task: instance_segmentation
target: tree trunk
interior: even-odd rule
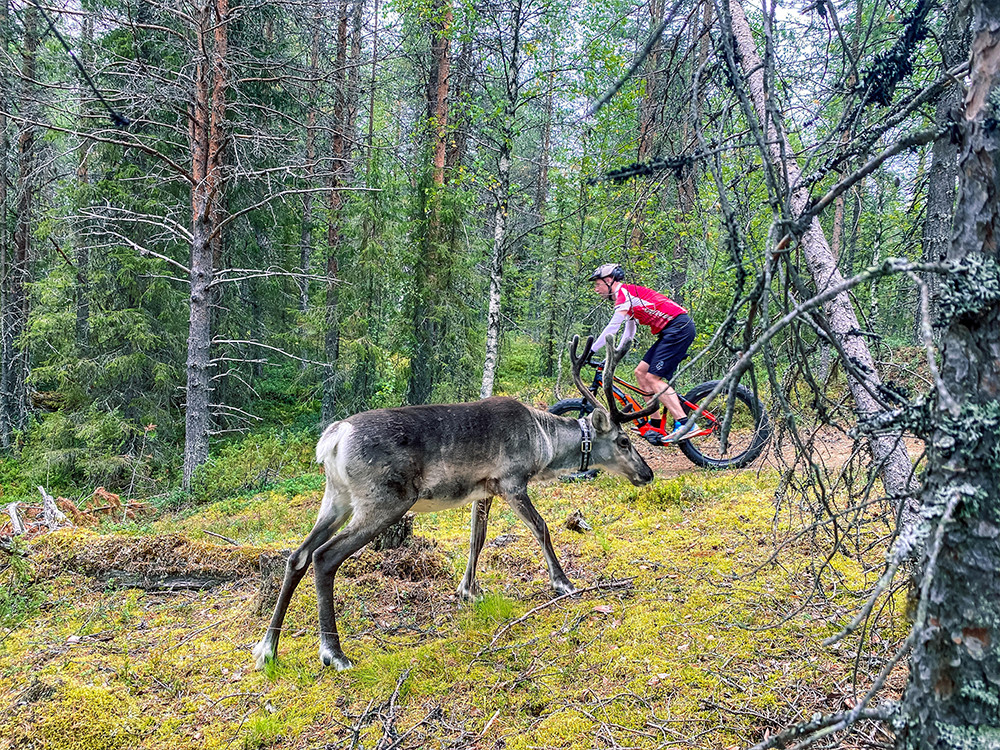
[[[192,157],[192,230],[190,276],[190,298],[187,377],[185,443],[183,486],[189,490],[194,471],[208,459],[208,442],[211,425],[211,377],[212,301],[218,213],[224,190],[222,170],[223,153],[226,141],[225,124],[228,84],[227,62],[229,9],[227,0],[215,0],[198,7],[196,38],[200,56],[196,62],[194,100],[190,110],[190,145]]]
[[[1000,445],[1000,295],[997,290],[1000,225],[1000,178],[996,166],[1000,159],[1000,33],[1000,10],[996,2],[973,2],[973,33],[970,84],[959,126],[959,192],[949,257],[965,270],[942,281],[941,379],[955,404],[937,402],[928,443],[928,467],[922,495],[927,518],[939,525],[935,541],[926,543],[920,583],[925,611],[918,610],[916,626],[921,629],[911,655],[908,684],[903,697],[903,724],[896,736],[899,750],[1000,747],[1000,575],[1000,487],[997,482]]]
[[[309,58],[309,76],[307,85],[308,109],[306,115],[305,149],[306,167],[306,182],[309,187],[314,187],[313,180],[317,155],[316,143],[317,129],[317,111],[320,107],[319,96],[319,72],[320,38],[323,22],[322,6],[318,2],[313,7],[310,21],[312,25]],[[302,197],[302,214],[300,231],[299,264],[302,277],[299,281],[299,311],[304,315],[309,311],[309,277],[313,247],[313,193],[306,191]]]
[[[11,171],[8,159],[10,143],[8,133],[8,119],[5,108],[0,108],[0,449],[6,449],[10,442],[10,431],[5,411],[7,407],[5,388],[8,365],[7,335],[8,325],[7,287],[9,275],[9,262],[12,256],[12,239],[9,231],[8,186],[11,182]],[[0,15],[0,30],[6,39],[9,33],[10,6],[5,2]],[[5,75],[2,82],[5,90],[11,90],[11,78]]]
[[[74,221],[74,249],[77,281],[76,292],[76,341],[82,352],[88,349],[90,325],[89,250],[85,223],[81,218]],[[88,162],[91,151],[90,144],[81,139],[77,167],[77,204],[82,205],[89,197],[89,187],[90,183]],[[94,19],[88,12],[82,22],[82,56],[86,66],[92,55]],[[79,98],[80,114],[81,120],[86,113],[88,108],[84,89],[81,85]]]
[[[659,41],[649,52],[645,62],[644,93],[640,103],[638,144],[637,145],[637,160],[641,162],[650,157],[659,132],[659,125],[662,119],[663,100],[658,71],[660,60],[661,43]],[[659,27],[663,18],[663,0],[648,0],[649,27],[651,31]]]
[[[757,51],[748,22],[739,0],[731,0],[728,4],[734,42],[749,90],[750,100],[754,111],[745,112],[748,118],[756,117],[766,142],[767,157],[771,160],[776,175],[787,174],[788,206],[791,216],[799,216],[805,211],[810,199],[808,187],[802,184],[799,166],[791,155],[793,150],[777,120],[777,111],[768,105],[763,66]],[[871,418],[885,409],[872,394],[881,392],[881,381],[867,343],[857,333],[861,328],[848,294],[843,291],[823,307],[834,334],[853,366],[849,369],[848,383],[859,419]],[[904,525],[908,526],[915,522],[916,506],[910,461],[900,436],[880,434],[869,438],[869,444],[880,472],[887,495],[905,503]],[[837,286],[843,279],[818,218],[813,218],[800,240],[808,269],[818,292]]]
[[[950,245],[950,230],[954,209],[958,171],[958,148],[951,138],[941,138],[934,142],[931,151],[931,163],[928,175],[928,188],[926,214],[922,235],[922,255],[925,262],[939,261],[947,255]],[[954,7],[958,4],[953,2],[948,17],[948,25],[940,46],[945,69],[951,69],[966,57],[968,46],[963,40],[966,16]],[[945,126],[961,103],[961,89],[957,86],[949,86],[938,100],[935,113],[935,124],[939,127]],[[932,321],[936,319],[935,311],[939,281],[937,274],[929,274],[924,278],[929,288],[929,316]],[[916,341],[921,341],[921,324],[919,312],[915,316],[914,336]]]
[[[24,33],[22,54],[20,107],[25,119],[20,128],[17,146],[17,169],[15,222],[11,252],[7,257],[0,282],[4,286],[0,316],[2,327],[0,347],[0,447],[7,449],[12,446],[15,433],[25,428],[27,417],[26,383],[29,362],[22,338],[27,328],[29,307],[28,284],[30,277],[30,252],[35,183],[36,128],[30,122],[34,108],[31,89],[35,80],[36,58],[39,41],[37,9],[29,5],[24,8]]]
[[[347,0],[341,0],[338,21],[336,59],[333,80],[335,89],[333,114],[334,124],[332,151],[333,168],[331,179],[329,201],[329,220],[327,236],[325,361],[327,370],[324,378],[322,402],[322,419],[325,424],[336,419],[339,400],[339,357],[340,339],[339,258],[342,252],[343,193],[342,189],[346,184],[348,153],[348,102],[347,77],[349,8]]]
[[[501,146],[498,164],[498,174],[497,201],[494,213],[494,237],[490,263],[486,346],[483,375],[480,393],[481,400],[492,396],[499,357],[501,330],[501,302],[503,263],[506,253],[506,228],[509,205],[509,193],[511,154],[511,143],[509,129],[504,128],[505,132]]]
[[[549,182],[549,172],[551,160],[551,141],[554,104],[555,68],[556,51],[554,45],[550,55],[549,70],[545,73],[547,81],[537,178],[535,192],[535,207],[540,257],[547,259],[545,224],[548,204]],[[549,277],[545,285],[545,303],[544,357],[542,371],[545,376],[552,376],[554,372],[556,343],[555,336],[556,297],[558,272],[558,258],[544,261],[549,269]]]
[[[684,289],[687,279],[687,266],[693,255],[692,250],[699,244],[692,239],[689,222],[694,215],[697,204],[697,168],[693,165],[677,180],[679,223],[685,230],[676,236],[669,265],[671,269],[668,284],[671,296],[680,303],[684,304]],[[705,68],[710,50],[710,30],[713,23],[713,0],[703,0],[701,23],[692,23],[691,44],[692,53],[697,50],[691,76],[692,88],[696,72]],[[693,129],[701,118],[705,97],[705,86],[699,86],[697,92],[692,92],[691,106],[685,117],[680,149],[686,149]]]
[[[441,224],[442,202],[445,175],[448,122],[448,104],[450,61],[450,42],[453,20],[453,11],[449,0],[442,0],[435,9],[431,32],[431,60],[427,99],[427,115],[430,158],[430,182],[419,184],[422,232],[417,242],[419,248],[414,270],[413,336],[414,342],[408,391],[408,402],[416,404],[426,403],[431,399],[438,372],[438,349],[445,336],[442,298],[447,291],[451,260],[442,257],[445,244]]]
[[[480,398],[492,397],[499,357],[501,330],[501,300],[503,265],[506,254],[506,235],[510,197],[511,166],[514,138],[513,128],[520,101],[520,36],[523,24],[522,8],[520,0],[514,0],[509,11],[511,37],[503,48],[509,50],[509,58],[502,59],[502,68],[505,72],[505,99],[499,129],[499,150],[497,168],[496,204],[494,212],[494,237],[490,266],[486,350]]]
[[[360,317],[358,334],[364,341],[352,379],[352,394],[356,403],[373,406],[378,382],[378,368],[372,351],[378,344],[381,327],[377,320],[382,314],[380,272],[369,250],[375,238],[375,224],[371,211],[366,209],[362,213],[360,233],[358,240],[358,256],[360,263],[357,282],[359,287],[364,289],[362,313]],[[375,160],[374,131],[375,121],[379,50],[379,0],[375,0],[372,19],[371,55],[370,72],[368,76],[367,127],[363,152],[365,156],[364,187],[371,187]],[[360,74],[360,56],[356,68]]]
[[[659,73],[661,43],[657,42],[649,52],[645,62],[644,93],[640,103],[639,114],[637,152],[637,161],[642,162],[648,159],[652,153],[659,135],[664,103]],[[644,223],[646,219],[646,207],[651,198],[648,191],[659,192],[658,184],[645,185],[635,182],[636,197],[632,212],[633,216],[633,224],[629,242],[631,252],[638,253],[645,248],[646,238]],[[648,9],[650,20],[649,29],[652,31],[660,26],[663,16],[663,0],[649,0]]]
[[[450,34],[453,21],[453,10],[449,0],[442,2],[441,22],[433,26],[431,39],[432,53],[432,90],[430,102],[433,120],[432,136],[433,140],[433,184],[437,187],[443,186],[446,160],[448,117],[448,101],[450,70]],[[435,212],[433,218],[436,223],[440,220],[439,212]]]

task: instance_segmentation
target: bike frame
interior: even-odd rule
[[[613,385],[612,390],[618,403],[632,411],[637,411],[643,408],[652,394],[615,375],[612,379]],[[644,418],[637,421],[637,431],[643,436],[654,431],[664,437],[673,431],[673,419],[663,419],[665,407],[661,407],[659,418],[655,420],[660,425],[653,424],[654,419]],[[719,420],[711,411],[703,410],[701,415],[708,426],[690,432],[687,437],[698,437],[711,434],[719,425]],[[603,386],[604,363],[592,363],[596,370],[590,389],[596,395]],[[678,393],[678,397],[682,405],[694,411],[699,407]]]

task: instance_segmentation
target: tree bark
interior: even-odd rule
[[[520,36],[523,23],[521,0],[514,0],[510,7],[509,15],[511,22],[509,43],[500,47],[509,50],[509,57],[501,60],[501,67],[505,74],[505,96],[499,128],[499,149],[497,167],[496,205],[494,211],[494,235],[490,266],[486,348],[480,398],[492,397],[499,357],[501,330],[501,304],[503,265],[507,249],[506,236],[510,196],[511,166],[514,138],[513,128],[520,102]]]
[[[1000,6],[981,1],[972,3],[973,31],[970,83],[959,125],[959,192],[948,258],[966,270],[948,276],[942,283],[941,379],[954,404],[941,397],[931,415],[927,472],[922,494],[925,515],[939,527],[925,547],[919,587],[923,594],[916,624],[918,636],[913,648],[897,743],[899,750],[929,750],[967,748],[994,748],[1000,746],[1000,566],[1000,487],[997,482],[1000,439],[1000,294],[996,291],[1000,272],[998,242],[1000,235],[1000,130]]]
[[[429,100],[433,122],[433,184],[437,187],[443,186],[446,160],[448,117],[448,100],[450,69],[450,33],[453,23],[453,10],[449,0],[443,0],[441,11],[441,20],[439,24],[435,24],[431,36],[432,60],[432,94]],[[434,215],[435,222],[440,220],[439,214]]]
[[[450,43],[453,21],[453,12],[450,0],[441,0],[433,12],[434,20],[431,25],[431,60],[427,96],[427,116],[430,159],[429,182],[419,185],[422,232],[417,239],[418,255],[415,265],[414,301],[412,313],[414,342],[408,388],[408,401],[415,404],[427,403],[431,399],[439,368],[437,350],[444,338],[445,332],[442,298],[447,291],[450,274],[450,259],[443,257],[445,244],[441,223],[442,203],[445,174],[448,125],[448,105],[450,62]]]
[[[30,280],[30,253],[35,184],[36,127],[31,123],[34,104],[31,89],[36,76],[36,56],[39,43],[38,12],[33,5],[24,7],[20,108],[25,118],[19,129],[17,148],[17,168],[15,220],[12,245],[0,278],[3,288],[0,322],[2,326],[0,346],[0,448],[9,449],[13,444],[15,433],[23,429],[27,420],[27,397],[26,385],[29,362],[22,338],[27,329],[29,307],[28,284]]]
[[[637,161],[642,162],[648,159],[653,152],[655,144],[660,134],[660,128],[663,118],[663,87],[659,77],[660,55],[662,43],[658,42],[649,52],[645,62],[644,93],[639,106],[638,140],[637,145]],[[648,191],[660,192],[656,184],[641,185],[637,182],[635,186],[636,196],[633,208],[633,224],[629,242],[629,247],[633,253],[638,253],[645,248],[646,234],[644,225],[646,218],[646,207],[651,198]],[[648,0],[649,26],[650,30],[658,28],[662,21],[664,12],[663,0]]]
[[[317,154],[316,144],[317,130],[317,111],[320,107],[319,96],[319,72],[320,38],[323,22],[322,6],[317,2],[312,8],[309,60],[309,74],[307,86],[308,108],[306,115],[305,150],[307,184],[312,188]],[[303,275],[299,282],[299,310],[304,315],[309,311],[309,277],[313,247],[313,193],[308,191],[302,195],[302,214],[300,232],[300,270]]]
[[[958,148],[951,138],[940,138],[932,145],[928,184],[926,215],[922,235],[922,255],[925,262],[939,261],[947,255],[951,239],[951,224],[954,212],[958,173]],[[955,8],[956,3],[949,3],[952,11],[948,15],[948,24],[940,47],[945,69],[950,69],[956,65],[967,55],[968,45],[963,42],[966,16]],[[961,104],[961,91],[959,86],[950,86],[941,96],[936,104],[935,123],[939,128],[945,126]],[[928,274],[925,278],[929,292],[929,316],[934,321],[939,280],[937,274]],[[915,316],[915,341],[921,341],[920,318],[919,314]]]
[[[745,112],[748,118],[755,118],[763,135],[766,157],[773,163],[774,175],[786,175],[788,211],[793,218],[805,212],[810,199],[808,187],[802,184],[801,173],[775,109],[769,106],[762,64],[745,14],[739,0],[729,0],[728,6],[733,38],[746,83],[753,111]],[[823,307],[834,335],[850,360],[848,383],[859,419],[871,418],[886,408],[873,395],[881,392],[881,380],[867,343],[858,333],[861,329],[849,296],[846,292],[838,295]],[[916,505],[911,463],[900,436],[880,434],[869,437],[869,444],[881,475],[886,494],[904,504],[904,527],[916,522]],[[814,217],[799,240],[809,273],[819,293],[844,281],[818,219]]]
[[[331,155],[333,162],[329,199],[329,219],[327,236],[326,291],[326,328],[324,342],[326,369],[323,385],[322,408],[323,423],[331,422],[336,418],[339,399],[340,301],[339,259],[342,252],[343,193],[342,188],[346,185],[348,169],[348,150],[347,143],[349,126],[347,78],[349,9],[347,0],[341,0],[338,18],[336,59],[333,80],[335,89],[333,114],[334,126]]]
[[[686,229],[683,233],[678,233],[672,247],[672,257],[669,262],[671,268],[668,284],[671,296],[682,305],[685,299],[684,290],[687,279],[687,266],[698,243],[691,240],[689,220],[694,216],[697,203],[697,168],[693,165],[682,174],[677,184],[680,225]],[[691,44],[692,53],[697,50],[692,68],[690,84],[694,87],[695,77],[706,65],[710,49],[710,30],[713,24],[713,0],[703,0],[701,22],[692,23]],[[701,120],[706,92],[705,86],[699,86],[697,92],[693,90],[690,111],[685,115],[681,148],[686,149],[697,121]]]
[[[193,472],[208,459],[208,442],[211,425],[211,373],[212,305],[215,252],[218,209],[223,196],[223,153],[226,143],[225,117],[229,82],[227,66],[229,9],[227,0],[214,0],[198,6],[196,41],[200,55],[196,62],[194,99],[190,111],[189,139],[192,159],[192,230],[190,276],[190,297],[183,488],[190,489]]]
[[[89,281],[90,261],[88,241],[86,237],[86,227],[83,219],[77,219],[74,223],[74,250],[77,282],[76,291],[76,344],[84,351],[88,349],[90,326],[90,294]],[[78,148],[77,176],[78,204],[82,205],[89,196],[90,179],[88,162],[92,145],[81,139]],[[94,20],[90,13],[86,13],[82,22],[82,56],[86,66],[92,56]],[[89,108],[82,85],[79,97],[80,114],[81,120]]]
[[[10,144],[8,133],[8,117],[5,108],[0,108],[0,175],[0,449],[8,449],[10,441],[10,431],[7,419],[4,415],[7,404],[4,394],[7,374],[7,362],[8,354],[6,341],[8,326],[7,287],[9,275],[9,262],[12,256],[12,239],[9,231],[8,186],[11,182],[11,171],[8,159]],[[9,34],[9,20],[10,6],[5,2],[0,15],[0,30],[6,39]],[[3,81],[5,90],[11,90],[11,79],[5,75]]]
[[[549,71],[546,72],[547,84],[535,200],[538,239],[543,258],[547,258],[545,235],[545,222],[548,210],[549,174],[551,159],[552,125],[553,121],[556,56],[555,45],[550,54]],[[558,345],[556,338],[556,307],[560,262],[557,244],[552,253],[552,257],[545,261],[548,268],[548,280],[545,286],[545,312],[544,351],[543,374],[550,377],[554,374],[556,355],[555,350]]]

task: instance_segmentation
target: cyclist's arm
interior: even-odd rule
[[[620,328],[623,322],[625,323],[624,340],[630,341],[634,338],[636,330],[636,324],[633,318],[626,316],[625,312],[620,310],[616,310],[607,326],[596,338],[596,340],[592,348],[592,352],[596,353],[604,346],[608,338],[614,336]]]

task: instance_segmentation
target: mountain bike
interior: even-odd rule
[[[767,414],[760,400],[745,386],[737,385],[729,431],[723,442],[723,428],[729,392],[724,388],[713,402],[714,410],[705,409],[697,418],[696,425],[683,440],[664,444],[663,438],[673,431],[674,418],[662,409],[655,415],[639,418],[634,429],[652,445],[676,445],[687,458],[699,467],[718,469],[745,467],[754,461],[764,450],[770,440],[771,430]],[[637,412],[642,410],[651,394],[620,378],[612,373],[611,391],[617,404],[626,411]],[[558,401],[547,410],[551,413],[564,416],[582,417],[595,409],[591,401],[581,398],[570,398]],[[697,385],[683,396],[678,395],[683,408],[689,414],[695,411],[701,403],[716,387],[719,381],[709,381]],[[607,392],[604,382],[604,363],[589,361],[583,363],[595,369],[595,376],[589,390],[596,395],[602,388]]]

